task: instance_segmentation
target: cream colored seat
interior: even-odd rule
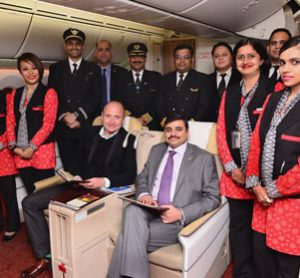
[[[161,248],[149,254],[150,272],[152,278],[165,278],[180,277],[201,278],[208,277],[217,278],[222,275],[230,261],[228,234],[229,220],[229,211],[227,202],[224,198],[220,207],[198,219],[184,228],[178,235],[179,243]],[[210,123],[190,122],[190,136],[189,141],[194,144],[207,150],[212,153],[215,157],[219,175],[221,174],[222,167],[217,154],[216,137],[216,124]],[[137,157],[138,173],[142,170],[147,159],[150,150],[152,146],[164,140],[162,132],[152,131],[143,131],[138,134],[137,147]],[[120,225],[111,231],[111,244],[108,250],[109,257],[112,254],[114,243],[120,230]]]

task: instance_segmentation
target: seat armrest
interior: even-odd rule
[[[46,188],[61,184],[65,182],[65,180],[61,177],[57,175],[52,177],[51,177],[38,181],[34,183],[35,187],[35,192],[36,192],[45,188]]]
[[[182,229],[179,234],[181,236],[187,237],[194,233],[197,230],[207,221],[221,209],[226,203],[227,202],[223,202],[219,207],[207,213],[201,217],[197,219]]]

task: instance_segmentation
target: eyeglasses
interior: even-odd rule
[[[236,56],[237,61],[238,60],[241,61],[246,59],[248,60],[252,60],[256,58],[258,56],[255,54],[251,53],[246,55],[242,54]]]
[[[191,59],[191,56],[187,55],[181,56],[183,55],[176,55],[175,58],[177,60],[187,60]]]

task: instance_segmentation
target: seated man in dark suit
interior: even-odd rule
[[[221,99],[223,93],[226,88],[234,84],[239,82],[241,80],[241,76],[239,72],[233,67],[233,55],[231,46],[225,42],[219,42],[213,46],[211,53],[213,62],[215,69],[215,71],[208,76],[208,83],[206,89],[208,94],[209,94],[214,98],[213,105],[214,106],[211,110],[210,121],[216,122],[218,117],[218,112]]]
[[[158,97],[158,111],[161,126],[163,127],[166,117],[172,117],[177,114],[182,115],[186,120],[205,121],[209,121],[209,117],[212,104],[212,99],[206,90],[206,82],[207,76],[203,73],[198,72],[192,68],[194,61],[194,49],[189,45],[182,44],[175,47],[173,54],[174,62],[176,70],[162,77],[160,89]]]
[[[166,142],[156,145],[151,149],[148,160],[143,170],[136,180],[136,199],[147,205],[159,205],[167,209],[159,214],[155,211],[132,205],[126,207],[123,214],[123,229],[118,238],[107,277],[112,278],[126,277],[149,278],[149,269],[147,252],[151,252],[161,247],[178,242],[178,232],[185,226],[218,206],[220,202],[218,179],[214,157],[210,154],[194,145],[187,143],[188,133],[188,123],[180,117],[166,119],[164,133]]]
[[[135,140],[134,136],[127,133],[122,127],[125,112],[121,103],[117,102],[110,102],[104,108],[102,113],[103,119],[103,127],[89,127],[82,136],[81,144],[81,148],[78,155],[82,162],[74,174],[80,175],[86,181],[80,184],[87,188],[93,189],[103,187],[128,185],[133,183],[136,175],[136,161],[135,150],[133,146]],[[29,236],[35,255],[38,260],[37,264],[22,272],[23,277],[35,277],[47,268],[50,262],[49,256],[50,252],[50,242],[48,224],[44,217],[43,210],[47,208],[50,201],[53,197],[63,192],[72,188],[72,184],[67,183],[59,185],[39,191],[28,196],[22,201],[23,210]]]

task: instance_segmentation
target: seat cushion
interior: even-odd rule
[[[182,271],[183,259],[183,254],[181,245],[178,243],[179,244],[174,244],[163,247],[151,253],[149,253],[149,262],[153,264],[168,268],[170,269]]]
[[[149,253],[149,262],[153,264],[168,268],[170,269],[182,271],[183,259],[182,248],[180,244],[178,243],[179,244],[174,244],[164,247],[160,248],[157,250],[151,253]],[[120,226],[114,226],[110,231],[110,237],[114,245],[120,232]]]

